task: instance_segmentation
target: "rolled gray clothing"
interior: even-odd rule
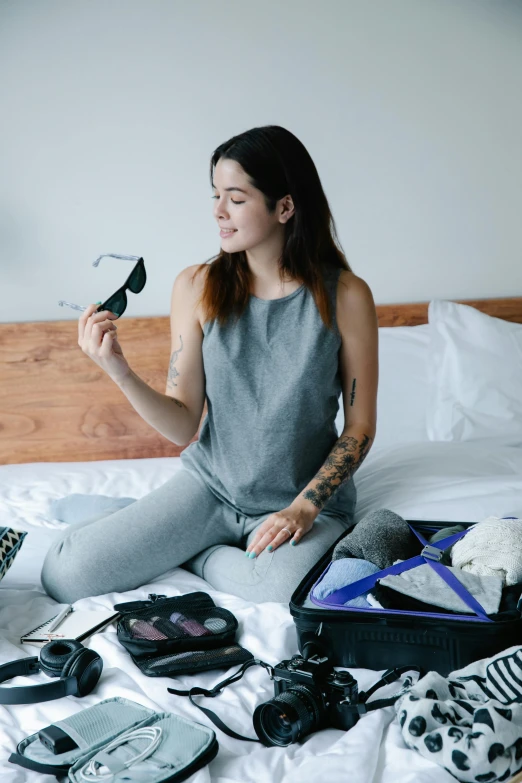
[[[356,525],[336,546],[333,551],[332,561],[344,557],[353,557],[369,561],[382,569],[389,567],[398,560],[406,560],[420,553],[421,549],[420,543],[413,533],[405,520],[397,514],[385,508],[371,512],[361,519]]]
[[[424,564],[403,572],[399,575],[388,575],[379,580],[379,584],[426,603],[453,611],[469,614],[472,610],[429,564]],[[448,567],[448,569],[478,602],[488,615],[498,611],[502,595],[503,580],[496,576],[483,576],[467,572],[455,567]]]
[[[428,539],[430,544],[434,544],[435,543],[465,530],[465,526],[461,525],[455,525],[450,527],[442,528],[435,533]]]

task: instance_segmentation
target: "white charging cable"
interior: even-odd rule
[[[128,760],[124,764],[124,770],[138,763],[151,755],[158,746],[161,739],[162,731],[161,727],[142,727],[118,736],[111,742],[107,746],[102,749],[104,753],[108,753],[118,747],[134,739],[151,739],[151,743],[144,751]],[[89,781],[105,781],[113,778],[116,773],[109,772],[101,773],[100,768],[104,766],[103,762],[97,761],[95,756],[79,770],[79,774],[82,780]]]

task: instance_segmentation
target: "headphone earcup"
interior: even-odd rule
[[[54,640],[46,644],[40,651],[40,667],[42,671],[50,677],[59,677],[63,676],[63,669],[72,656],[76,657],[82,650],[86,649],[78,640]]]
[[[81,650],[73,653],[70,658],[65,664],[62,673],[63,678],[73,676],[77,678],[78,684],[78,691],[76,695],[81,697],[86,695],[92,691],[100,678],[103,667],[103,662],[98,653],[82,646]]]

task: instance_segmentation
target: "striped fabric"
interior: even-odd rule
[[[0,579],[2,579],[7,571],[11,566],[14,559],[20,548],[27,533],[26,531],[17,531],[8,527],[0,528]]]
[[[487,666],[487,684],[490,697],[506,704],[516,701],[522,701],[522,652],[519,648],[515,653],[498,658]]]

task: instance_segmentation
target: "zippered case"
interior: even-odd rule
[[[203,592],[196,592],[170,598],[151,594],[148,601],[138,601],[119,604],[113,607],[123,615],[117,623],[117,634],[120,642],[136,659],[197,650],[213,649],[234,643],[238,625],[237,620],[231,612],[216,605],[210,596]]]
[[[182,674],[190,674],[212,669],[225,668],[241,664],[253,658],[252,654],[234,642],[239,623],[230,611],[216,606],[210,595],[203,592],[194,592],[170,598],[150,593],[148,601],[135,601],[115,605],[114,609],[122,614],[117,626],[117,637],[130,654],[133,661],[144,674],[151,677],[164,676],[176,677]]]
[[[179,783],[210,762],[217,754],[219,747],[214,731],[206,726],[168,712],[155,712],[123,697],[114,697],[87,708],[53,724],[61,729],[75,741],[78,747],[56,755],[46,748],[36,733],[22,740],[9,758],[10,762],[44,774],[54,775],[59,778],[67,775],[72,783],[86,783],[81,771],[89,762],[99,769],[105,767],[113,774],[112,783]],[[132,734],[144,728],[150,733],[156,732],[156,747],[147,755],[136,763],[131,762],[148,749],[149,738]],[[108,779],[99,773],[94,779]]]
[[[330,566],[333,549],[347,533],[343,533],[299,584],[290,601],[290,610],[297,628],[299,651],[303,652],[304,645],[315,639],[328,654],[334,666],[361,667],[378,670],[415,664],[426,670],[433,670],[445,675],[478,659],[489,657],[511,646],[522,643],[522,621],[519,613],[515,618],[493,621],[482,612],[474,599],[461,585],[458,593],[471,609],[471,614],[413,612],[395,609],[359,608],[344,606],[345,601],[371,589],[372,584],[387,573],[399,573],[412,565],[409,560],[339,590],[323,601],[310,597],[316,608],[302,606],[313,587],[319,583]],[[419,540],[419,555],[412,559],[418,564],[429,563],[449,585],[458,591],[458,587],[450,583],[452,574],[441,563],[437,553],[461,537],[475,523],[461,522],[430,522],[422,520],[406,520]],[[433,532],[459,524],[467,530],[432,546],[426,540]]]

